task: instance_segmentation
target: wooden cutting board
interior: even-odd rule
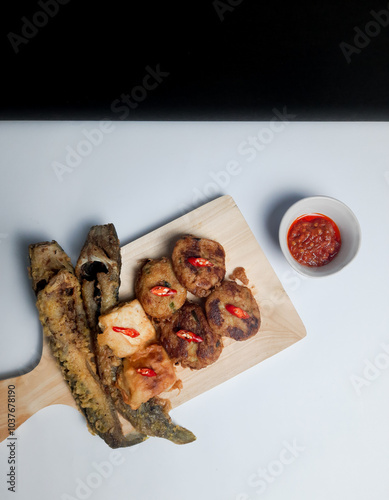
[[[120,299],[126,301],[134,298],[135,275],[142,259],[170,256],[175,242],[180,235],[189,233],[202,237],[216,240],[222,244],[226,252],[227,277],[236,267],[241,266],[245,268],[250,287],[260,307],[262,319],[261,327],[256,336],[246,341],[238,342],[231,339],[224,339],[224,349],[218,361],[205,369],[196,371],[179,367],[177,371],[184,385],[181,392],[175,391],[167,395],[171,401],[173,408],[218,385],[295,343],[306,335],[306,330],[294,307],[236,204],[230,196],[223,196],[122,247],[122,264]],[[74,400],[44,341],[42,357],[38,365],[30,372],[15,378],[1,381],[0,386],[1,409],[0,418],[0,442],[8,436],[8,420],[7,395],[9,386],[15,386],[16,396],[16,428],[41,409],[54,404],[63,404],[76,407]],[[127,432],[131,427],[126,422],[124,426]]]

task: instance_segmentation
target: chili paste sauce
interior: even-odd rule
[[[339,230],[337,226],[333,220],[326,216],[321,214],[310,214],[301,216],[294,221],[289,229],[287,237],[289,250],[296,261],[305,266],[314,266],[319,267],[327,264],[336,256],[340,249],[341,245],[341,238]]]

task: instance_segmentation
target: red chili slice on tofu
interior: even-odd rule
[[[150,368],[139,368],[135,371],[143,376],[149,377],[153,377],[157,375],[155,371]]]
[[[111,328],[113,329],[112,330],[116,332],[121,333],[132,338],[134,338],[140,335],[140,333],[136,330],[132,328],[119,327],[115,326]]]

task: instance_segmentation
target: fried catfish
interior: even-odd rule
[[[97,434],[112,448],[127,446],[141,442],[144,438],[142,434],[123,436],[118,416],[110,398],[106,394],[97,374],[91,347],[91,338],[81,296],[80,285],[74,274],[69,258],[56,241],[34,244],[29,246],[30,266],[30,274],[33,288],[37,296],[37,306],[44,333],[54,356],[81,412],[85,415],[89,428],[93,434]]]
[[[120,244],[115,228],[113,224],[93,226],[88,233],[87,238],[81,252],[75,268],[75,273],[81,284],[83,298],[89,325],[92,331],[96,331],[98,326],[98,317],[117,304],[120,282],[121,261]]]

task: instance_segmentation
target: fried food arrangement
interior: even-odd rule
[[[226,279],[225,250],[219,242],[186,234],[178,239],[171,255],[156,259],[146,259],[140,264],[135,284],[135,298],[127,302],[119,302],[121,263],[120,243],[113,223],[91,227],[75,267],[61,247],[54,241],[34,244],[29,247],[30,273],[40,319],[51,350],[92,433],[100,436],[112,449],[140,443],[150,436],[161,437],[178,444],[190,443],[196,439],[192,432],[173,423],[170,417],[171,404],[169,398],[170,391],[181,390],[183,384],[177,375],[177,366],[192,370],[205,369],[217,361],[223,352],[223,336],[242,341],[251,338],[258,332],[261,321],[259,308],[249,288]],[[135,430],[124,436],[119,417],[129,421]],[[230,276],[248,284],[243,267]]]
[[[96,340],[100,334],[98,319],[103,307],[107,309],[117,304],[117,291],[119,286],[120,266],[120,252],[116,232],[112,225],[92,227],[76,267],[76,278],[69,258],[56,242],[45,242],[29,246],[31,267],[30,272],[33,288],[37,294],[37,306],[41,322],[53,354],[56,358],[66,380],[79,408],[85,416],[91,432],[103,438],[108,445],[114,448],[140,443],[149,436],[163,437],[179,444],[191,442],[196,438],[190,431],[174,424],[169,416],[170,406],[166,401],[155,398],[148,401],[135,410],[124,402],[120,388],[116,384],[119,374],[123,368],[123,359],[115,355],[109,346]],[[136,431],[126,436],[122,433],[118,412],[130,421]]]
[[[123,400],[123,394],[118,385],[118,378],[123,368],[124,361],[127,357],[113,351],[114,343],[107,344],[101,336],[101,327],[108,326],[104,331],[103,336],[112,333],[125,337],[127,343],[130,337],[127,325],[128,321],[134,337],[142,337],[145,343],[155,338],[154,329],[150,324],[143,310],[135,304],[118,304],[118,292],[120,284],[120,275],[121,265],[120,246],[116,231],[112,223],[102,226],[94,226],[90,230],[76,266],[76,273],[83,284],[84,305],[92,322],[91,326],[94,352],[96,359],[98,372],[107,393],[111,398],[115,407],[120,414],[131,423],[136,430],[150,436],[164,437],[177,443],[191,442],[196,438],[189,430],[173,425],[168,414],[169,407],[162,402],[155,400],[154,407],[161,406],[160,411],[148,416],[145,410],[138,413]],[[131,353],[127,352],[127,356],[134,354],[135,350]],[[123,317],[124,310],[128,316]],[[107,316],[103,315],[108,311]],[[139,329],[135,330],[134,325]]]
[[[170,407],[169,403],[155,396],[169,388],[159,381],[163,378],[164,368],[162,360],[157,368],[155,358],[152,363],[156,374],[151,383],[155,386],[153,392],[145,390],[146,397],[141,395],[144,384],[138,386],[136,398],[141,401],[141,405],[135,408],[133,403],[130,407],[131,398],[129,377],[131,373],[129,369],[137,355],[149,346],[155,346],[157,342],[156,330],[137,299],[130,302],[121,303],[99,318],[99,325],[102,332],[96,337],[99,347],[100,359],[99,363],[101,376],[106,389],[110,394],[119,413],[131,423],[135,429],[150,436],[166,438],[178,444],[183,444],[191,442],[196,439],[192,432],[184,428],[173,424],[169,415]],[[142,373],[138,373],[137,381],[148,378],[147,370]],[[141,368],[149,369],[147,365]]]
[[[249,284],[244,267],[237,267],[230,275],[230,280],[225,280],[226,268],[226,255],[223,246],[217,241],[185,234],[175,242],[172,254],[173,269],[171,269],[169,257],[165,257],[157,261],[149,259],[139,271],[136,284],[136,295],[156,325],[159,341],[175,364],[193,370],[199,370],[216,362],[223,350],[223,337],[227,337],[240,341],[246,340],[254,336],[259,330],[261,322],[259,307],[250,289],[235,282],[239,280],[245,285]],[[163,289],[167,299],[173,295],[168,279],[176,286],[177,279],[185,291],[197,297],[197,304],[186,299],[184,304],[177,304],[169,310],[165,307],[163,315],[158,306],[148,307],[155,288]]]

